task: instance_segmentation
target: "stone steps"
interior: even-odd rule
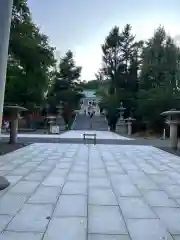
[[[108,129],[108,125],[104,117],[100,116],[93,116],[92,120],[91,118],[90,120],[89,116],[82,115],[78,115],[76,118],[75,122],[74,122],[72,130],[92,130],[103,131],[107,131]]]

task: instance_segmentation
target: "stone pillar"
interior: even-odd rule
[[[4,177],[0,176],[0,191],[5,189],[6,188],[10,185],[10,182]]]
[[[3,113],[4,97],[5,88],[6,78],[6,70],[7,66],[8,52],[9,38],[10,32],[11,16],[12,12],[13,0],[1,0],[0,3],[0,132],[1,134],[2,117]]]
[[[128,134],[129,136],[132,135],[132,122],[128,122],[127,125],[128,130]]]
[[[52,133],[52,127],[54,122],[50,120],[49,123],[49,133]]]
[[[166,123],[170,126],[170,147],[175,150],[177,149],[178,143],[177,128],[180,123],[180,110],[172,109],[171,110],[163,112],[162,114],[161,112],[161,115],[166,117],[167,119]]]
[[[124,120],[128,121],[127,122],[127,133],[129,136],[132,135],[132,123],[135,119],[130,117]]]
[[[9,143],[11,144],[15,144],[17,142],[17,138],[18,124],[18,118],[13,118],[15,119],[11,119],[10,124],[10,136]]]
[[[169,121],[169,123],[168,123],[170,127],[170,144],[171,148],[176,150],[177,149],[178,141],[177,131],[178,123]]]

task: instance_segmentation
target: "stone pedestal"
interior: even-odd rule
[[[128,135],[132,135],[132,123],[128,122],[127,125],[128,131]]]
[[[52,133],[52,129],[54,125],[54,121],[49,121],[49,133]]]
[[[127,123],[127,133],[129,136],[132,135],[132,123],[135,119],[130,117],[126,119],[125,119]]]
[[[175,150],[177,149],[178,143],[178,139],[177,130],[178,126],[180,123],[180,111],[173,109],[169,111],[167,111],[162,113],[161,115],[168,117],[167,121],[166,122],[170,127],[170,147]]]
[[[58,116],[56,120],[56,122],[59,127],[60,131],[65,130],[65,124],[64,120],[62,116]]]
[[[127,127],[125,121],[120,120],[120,122],[119,120],[116,126],[116,132],[120,134],[125,135],[127,132]]]
[[[60,132],[59,126],[57,125],[53,125],[55,124],[51,125],[50,132],[50,133],[55,134],[59,134]]]
[[[49,121],[49,133],[52,133],[52,129],[54,125],[54,122],[53,121]]]
[[[3,190],[9,186],[10,184],[8,180],[2,176],[0,176],[0,191]]]
[[[13,144],[17,142],[17,138],[18,124],[18,119],[14,118],[16,119],[11,119],[10,124],[10,136],[9,143]]]
[[[52,127],[54,124],[56,117],[54,116],[47,116],[47,121],[49,125],[49,131],[48,129],[49,133],[52,133]]]
[[[61,103],[59,104],[61,105],[56,106],[58,115],[57,114],[56,121],[56,125],[60,126],[59,127],[60,132],[61,131],[65,130],[65,124],[64,120],[62,116],[63,107]]]
[[[167,123],[170,127],[170,144],[171,148],[176,150],[177,149],[178,141],[177,130],[179,122],[179,121],[168,120]]]

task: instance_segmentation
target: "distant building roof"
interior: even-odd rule
[[[83,93],[84,94],[86,98],[95,98],[96,96],[96,91],[94,90],[84,90]]]

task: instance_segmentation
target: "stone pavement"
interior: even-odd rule
[[[12,184],[8,189],[0,192],[0,240],[55,240],[59,239],[66,240],[168,240],[180,240],[180,158],[150,146],[112,145],[98,145],[62,144],[43,143],[34,144],[4,156],[0,157],[0,175],[5,175]]]
[[[72,131],[68,131],[61,134],[18,134],[18,142],[23,143],[83,143],[83,133],[96,133],[97,137],[97,144],[122,144],[122,141],[127,140],[134,140],[126,137],[120,136],[119,135],[109,131],[105,131],[85,130],[81,130],[83,131],[77,130],[70,130]],[[2,134],[1,136],[3,141],[7,141],[9,139],[9,135],[7,134]]]
[[[83,130],[79,131],[81,130],[76,131],[74,130],[70,130],[72,131],[68,131],[60,135],[61,138],[77,138],[75,139],[80,138],[82,138],[84,132],[85,133],[96,133],[97,137],[97,139],[101,139],[105,140],[103,139],[112,140],[132,140],[132,139],[118,135],[118,134],[108,131],[104,131],[88,130]]]

